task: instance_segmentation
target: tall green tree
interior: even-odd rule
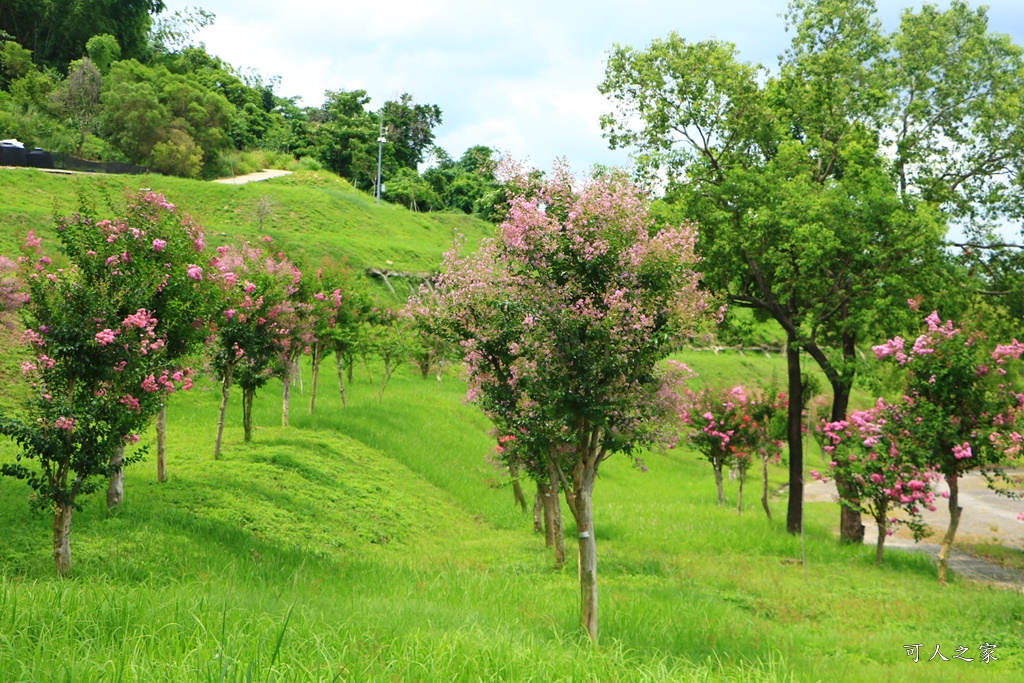
[[[676,212],[700,221],[706,285],[778,322],[787,337],[789,396],[802,396],[801,350],[810,355],[826,374],[833,391],[832,420],[844,419],[855,374],[857,345],[908,323],[905,299],[935,289],[941,261],[939,246],[951,222],[979,231],[1005,218],[1019,218],[1020,139],[1024,69],[1019,47],[988,31],[985,13],[958,1],[943,12],[932,5],[904,12],[897,31],[884,33],[871,0],[793,0],[785,19],[794,38],[775,73],[738,59],[733,45],[717,41],[689,43],[674,33],[642,50],[618,46],[611,52],[601,89],[617,107],[602,122],[611,146],[632,148],[640,176],[666,182],[666,199]],[[802,528],[802,446],[799,401],[790,401],[790,506],[786,524],[793,533]],[[864,528],[851,508],[843,507],[842,538],[859,541]]]
[[[32,51],[38,64],[66,71],[69,63],[87,54],[86,44],[94,35],[107,34],[115,38],[125,58],[140,58],[147,55],[149,48],[149,35],[153,17],[166,9],[163,0],[6,0],[0,6],[0,30],[7,33],[23,46]]]

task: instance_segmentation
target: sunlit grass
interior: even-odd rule
[[[595,650],[579,636],[574,562],[560,572],[486,457],[494,446],[486,420],[463,402],[464,387],[455,376],[424,381],[408,367],[398,372],[379,407],[365,370],[358,367],[348,409],[343,409],[327,359],[316,416],[308,416],[309,367],[294,391],[291,429],[280,428],[280,384],[272,384],[257,395],[255,442],[243,445],[237,396],[230,407],[224,460],[212,461],[218,390],[204,381],[190,394],[175,395],[169,409],[169,483],[157,485],[152,459],[128,469],[126,508],[111,518],[99,495],[87,500],[73,527],[74,577],[64,581],[53,577],[49,520],[27,508],[27,489],[17,481],[0,481],[0,681],[348,681],[381,680],[822,681],[1019,680],[1024,673],[1024,598],[1011,592],[958,581],[940,591],[931,561],[916,553],[888,552],[885,567],[873,567],[873,549],[841,547],[833,539],[839,511],[834,504],[808,504],[805,542],[784,532],[785,499],[773,501],[776,520],[769,523],[757,503],[758,483],[748,482],[746,513],[735,512],[735,483],[726,483],[730,506],[718,508],[710,469],[688,450],[644,454],[646,473],[616,455],[603,466],[595,497],[601,591],[601,646]],[[975,649],[984,642],[997,644],[998,663],[915,663],[904,654],[904,643],[940,644],[948,657],[959,644]],[[786,480],[782,468],[772,470],[773,488]]]

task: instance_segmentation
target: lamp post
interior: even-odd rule
[[[380,129],[379,136],[377,140],[379,145],[378,152],[378,163],[376,189],[376,202],[379,207],[381,199],[381,179],[382,153],[383,145],[386,140],[383,134],[383,115],[380,121]]]

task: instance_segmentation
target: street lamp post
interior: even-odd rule
[[[378,139],[377,139],[379,147],[378,152],[378,163],[376,189],[376,195],[377,205],[380,206],[381,196],[381,179],[382,153],[383,145],[386,140],[383,134],[383,117],[381,117],[380,124],[380,130]]]

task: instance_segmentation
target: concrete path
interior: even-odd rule
[[[957,541],[997,544],[1024,551],[1024,521],[1017,520],[1017,515],[1024,510],[1024,500],[1012,499],[997,495],[987,488],[986,481],[980,474],[970,473],[961,478],[959,488],[960,504],[963,509],[956,537]],[[1009,568],[969,555],[954,548],[950,558],[950,568],[965,578],[988,582],[1024,591],[1024,572]],[[907,530],[902,528],[886,540],[886,549],[923,552],[937,558],[941,540],[949,521],[948,500],[938,497],[935,512],[925,511],[923,518],[934,534],[921,543],[915,543]],[[836,489],[833,482],[810,481],[805,483],[805,502],[837,501]],[[877,539],[877,529],[872,520],[865,519],[865,544],[874,547]],[[947,485],[943,482],[936,487],[937,492],[949,491]]]
[[[255,182],[288,175],[292,173],[292,171],[281,170],[277,169],[268,169],[259,172],[228,178],[217,179],[212,182],[224,184],[245,184],[251,182]]]

